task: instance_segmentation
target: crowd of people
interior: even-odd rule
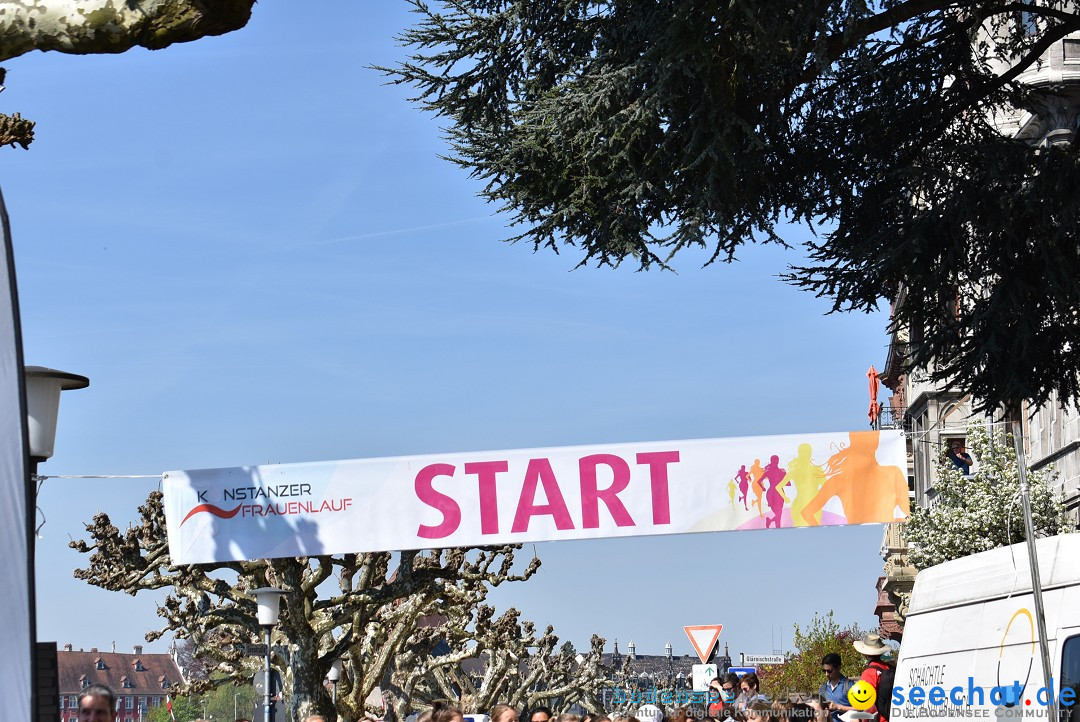
[[[807,693],[783,700],[772,700],[759,689],[760,681],[755,673],[740,675],[729,673],[712,680],[710,686],[715,692],[709,699],[720,699],[703,707],[688,706],[676,709],[666,722],[685,722],[689,718],[712,722],[889,722],[889,702],[892,692],[893,668],[883,657],[892,651],[877,634],[869,633],[853,643],[853,648],[866,659],[865,669],[858,679],[850,679],[841,672],[842,658],[839,653],[828,653],[821,660],[821,671],[825,678],[815,693]],[[857,707],[850,702],[849,691],[861,680],[874,690],[874,704]]]
[[[740,675],[728,673],[711,681],[710,686],[715,692],[706,705],[687,705],[675,708],[665,718],[657,706],[640,707],[636,715],[555,713],[547,706],[537,706],[522,714],[513,706],[498,703],[488,713],[486,722],[664,722],[844,722],[888,722],[893,669],[882,657],[892,650],[875,634],[868,634],[853,643],[853,648],[866,658],[867,663],[860,679],[874,689],[877,703],[866,709],[858,709],[850,703],[849,692],[858,681],[847,678],[841,671],[842,659],[839,653],[828,653],[822,658],[821,671],[826,676],[816,693],[789,700],[771,700],[759,690],[760,679],[753,673]],[[115,722],[116,699],[112,690],[100,685],[94,685],[82,691],[79,701],[79,722]],[[466,713],[450,702],[438,702],[417,716],[415,722],[465,722]],[[311,715],[302,722],[327,722],[323,716]],[[243,718],[234,722],[252,722]]]

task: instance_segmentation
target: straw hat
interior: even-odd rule
[[[853,644],[854,648],[860,653],[866,656],[880,656],[891,651],[890,647],[882,642],[879,635],[874,633],[866,633],[861,640],[856,640]]]

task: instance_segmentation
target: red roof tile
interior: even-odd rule
[[[82,688],[81,679],[84,675],[90,684],[102,684],[108,686],[118,695],[163,695],[169,690],[162,687],[161,680],[165,680],[171,688],[183,682],[181,673],[173,658],[167,654],[130,654],[94,651],[90,652],[58,650],[57,655],[59,684],[58,691],[61,695],[77,694]],[[126,677],[131,687],[124,687],[121,682]],[[136,661],[141,662],[142,671],[136,671]],[[105,669],[98,669],[99,658]]]

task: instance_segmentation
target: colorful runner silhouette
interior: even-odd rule
[[[762,507],[762,500],[763,488],[761,484],[761,480],[765,470],[761,466],[760,459],[755,459],[750,471],[752,482],[752,489],[756,499],[751,503],[756,505],[760,516],[765,516]]]
[[[801,443],[798,448],[798,455],[789,462],[785,479],[794,485],[796,495],[791,505],[791,518],[794,526],[807,526],[808,522],[803,516],[803,510],[816,495],[826,480],[825,473],[821,466],[814,464],[811,457],[813,447],[808,443]],[[820,510],[814,514],[812,524],[816,525],[821,523],[821,514]]]
[[[786,482],[786,471],[779,466],[779,455],[772,455],[770,461],[766,466],[763,472],[763,480],[769,482],[765,494],[772,516],[766,518],[765,525],[767,529],[771,522],[774,527],[780,528],[782,521],[782,514],[785,503],[789,500],[783,492],[783,487],[790,482]]]
[[[881,432],[850,432],[851,445],[833,454],[826,463],[827,479],[818,492],[800,513],[807,525],[818,525],[816,516],[830,499],[835,497],[840,500],[848,524],[876,522],[894,518],[897,507],[906,514],[908,509],[908,485],[903,471],[898,466],[881,466],[875,456]]]
[[[739,500],[744,503],[744,510],[749,510],[747,503],[747,497],[750,481],[745,464],[740,467],[734,478],[738,480],[738,486],[740,493]]]

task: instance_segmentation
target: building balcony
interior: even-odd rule
[[[911,425],[910,418],[906,416],[906,408],[898,406],[882,406],[879,413],[878,422],[878,428],[882,430],[911,430]]]

